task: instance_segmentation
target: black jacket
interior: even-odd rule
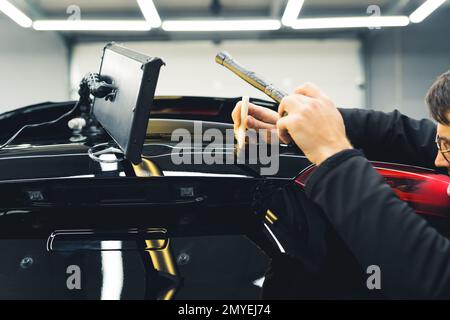
[[[437,149],[435,145],[436,125],[428,120],[415,121],[397,112],[387,113],[356,109],[341,109],[349,139],[356,148],[338,153],[321,164],[307,181],[306,194],[324,211],[334,228],[362,266],[377,265],[381,268],[381,284],[383,292],[390,298],[450,298],[450,240],[442,235],[419,216],[404,202],[398,199],[392,190],[375,170],[366,158],[373,160],[397,162],[433,168]]]

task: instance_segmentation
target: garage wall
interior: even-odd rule
[[[15,108],[40,102],[67,100],[69,96],[68,54],[64,42],[54,33],[42,33],[20,27],[2,15],[0,15],[0,91],[1,95],[0,102],[0,113]]]
[[[367,51],[368,106],[374,109],[383,110],[391,110],[396,108],[413,117],[420,118],[427,117],[428,113],[424,100],[425,95],[437,76],[450,69],[450,41],[448,41],[448,33],[450,29],[450,8],[442,8],[419,25],[411,25],[406,28],[396,29],[387,29],[379,31],[373,31],[364,43]]]
[[[361,87],[364,77],[360,40],[344,40],[247,41],[225,41],[219,44],[215,44],[211,42],[145,42],[125,43],[131,48],[152,55],[162,57],[168,65],[162,69],[157,89],[157,95],[196,95],[229,97],[247,95],[268,99],[265,95],[248,85],[228,71],[214,62],[215,54],[222,50],[226,50],[245,65],[249,66],[284,90],[290,92],[298,85],[308,81],[313,81],[319,85],[336,101],[339,106],[352,107],[362,107],[365,100],[365,93]],[[84,74],[90,71],[98,71],[102,51],[103,43],[90,43],[75,46],[71,66],[71,78],[72,92],[76,96],[76,89],[80,80]]]

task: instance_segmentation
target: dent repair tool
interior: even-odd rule
[[[238,149],[241,151],[245,144],[246,132],[246,127],[245,123],[248,115],[249,101],[249,97],[245,95],[242,99],[241,108],[241,115],[240,119],[241,119],[240,125],[238,129],[237,135]]]
[[[245,81],[250,84],[257,89],[263,92],[278,103],[281,103],[281,101],[287,94],[281,90],[276,89],[272,84],[266,81],[254,73],[254,72],[247,69],[237,62],[229,53],[222,51],[216,55],[215,60],[217,63],[225,67],[234,73]],[[283,116],[287,115],[286,111]]]

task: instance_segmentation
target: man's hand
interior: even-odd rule
[[[257,131],[261,129],[267,129],[267,136],[265,137],[265,141],[270,141],[270,133],[272,130],[276,134],[277,130],[276,124],[280,117],[277,112],[264,107],[258,106],[251,103],[249,105],[247,120],[244,124],[247,129],[253,129]],[[234,130],[236,136],[237,131],[241,123],[241,102],[238,102],[235,107],[232,113],[232,117],[234,125]]]
[[[344,123],[341,115],[331,100],[324,95],[314,84],[307,84],[296,89],[294,94],[288,96],[283,99],[279,107],[279,116],[286,112],[288,115],[278,120],[277,124],[279,139],[285,143],[289,143],[293,140],[311,162],[317,165],[340,151],[353,148],[352,147],[346,136]]]

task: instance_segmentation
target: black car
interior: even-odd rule
[[[170,139],[174,128],[181,128],[195,135],[195,126],[201,123],[202,133],[211,128],[224,132],[232,128],[231,111],[239,99],[196,97],[156,97],[152,107],[141,162],[138,166],[126,159],[119,161],[95,161],[89,151],[97,145],[113,142],[109,134],[97,123],[84,132],[68,127],[68,121],[81,115],[81,110],[51,125],[23,131],[12,144],[0,150],[0,232],[1,238],[0,299],[49,299],[189,299],[326,298],[377,297],[365,287],[367,274],[344,245],[319,209],[305,197],[303,189],[306,178],[315,169],[298,149],[281,145],[278,174],[271,176],[260,175],[261,164],[174,164],[171,157],[179,142]],[[442,232],[449,235],[448,190],[450,179],[428,169],[394,164],[374,162],[375,166],[398,195]],[[75,102],[37,104],[0,115],[1,137],[3,142],[25,124],[50,121],[72,109]],[[234,142],[221,147],[223,155],[235,155]],[[276,109],[277,104],[252,98],[253,103]],[[203,142],[200,149],[183,150],[189,155],[204,151],[208,143]]]

